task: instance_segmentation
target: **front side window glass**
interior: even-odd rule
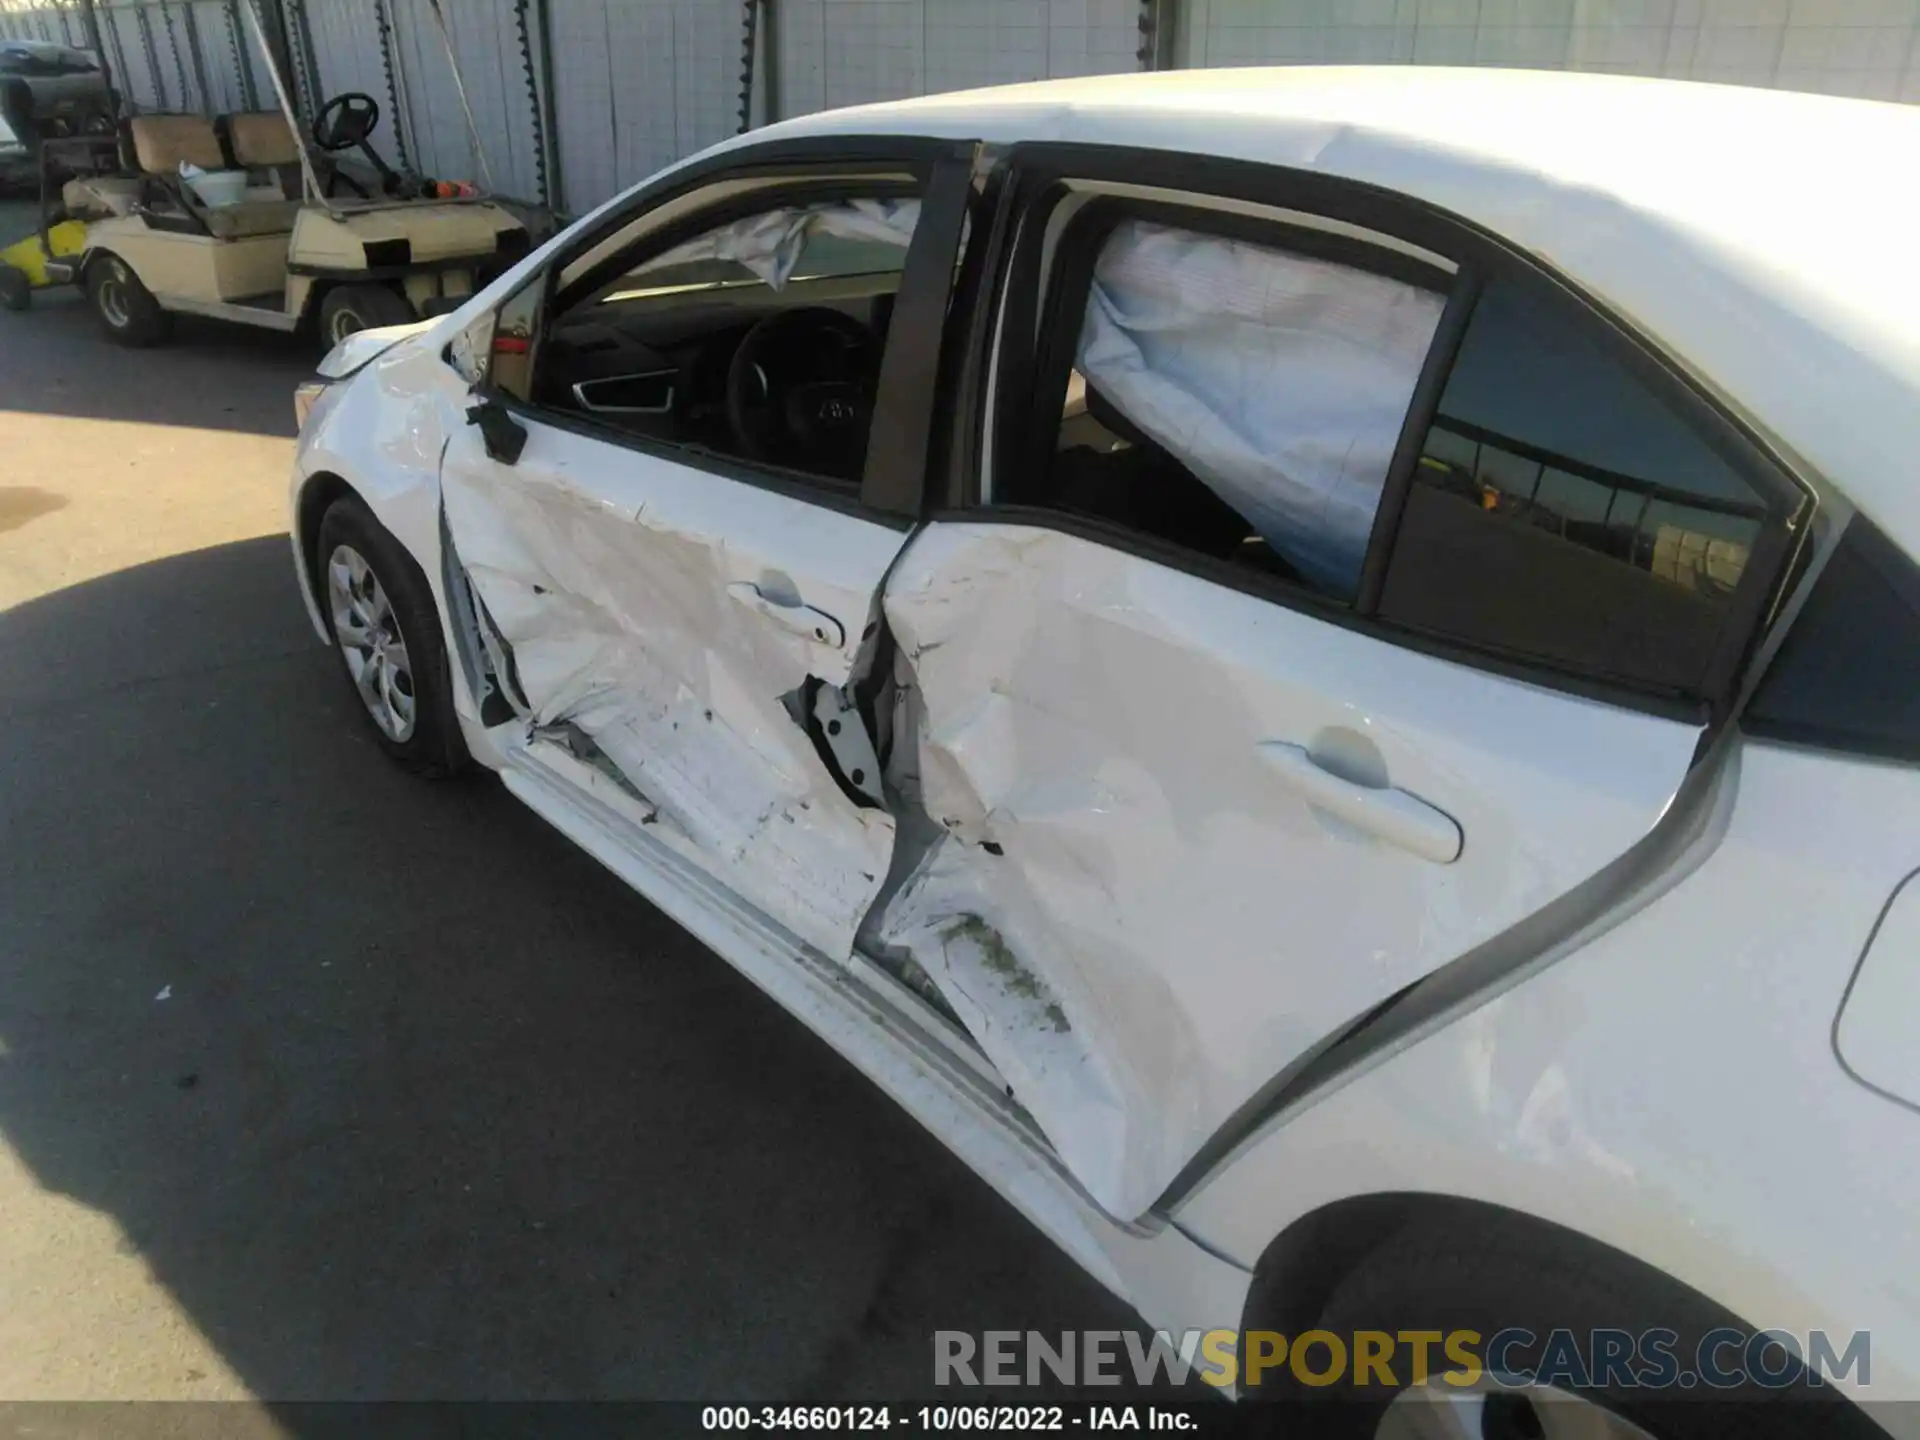
[[[917,197],[873,195],[778,205],[726,220],[662,250],[654,237],[635,241],[632,264],[556,317],[536,344],[532,384],[535,403],[589,418],[596,424],[693,452],[763,465],[851,488],[862,474],[877,384],[898,291],[921,208]]]

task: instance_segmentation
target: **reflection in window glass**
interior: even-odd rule
[[[766,284],[779,291],[790,281],[901,273],[919,214],[919,200],[907,199],[861,199],[801,207],[783,207],[728,223],[642,262],[601,303],[621,303],[638,298],[700,288]]]
[[[1538,452],[1518,453],[1519,442],[1458,422],[1444,412],[1444,400],[1421,461],[1426,483],[1469,500],[1484,511],[1505,515],[1692,589],[1731,590],[1737,583],[1765,512],[1759,504],[1676,494],[1648,479],[1588,469],[1572,456],[1541,457]],[[1695,557],[1697,566],[1678,562],[1675,556]],[[1710,551],[1715,561],[1710,569],[1705,562]],[[1655,565],[1655,551],[1667,558]]]
[[[1753,488],[1693,427],[1589,334],[1569,305],[1497,282],[1485,292],[1469,325],[1425,444],[1382,601],[1382,613],[1407,625],[1565,666],[1683,691],[1700,684],[1768,513]]]

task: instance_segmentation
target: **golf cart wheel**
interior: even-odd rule
[[[437,607],[425,575],[397,539],[382,526],[359,498],[348,494],[335,501],[321,518],[314,555],[325,614],[345,676],[382,749],[405,768],[430,779],[451,776],[467,767],[469,756],[455,711],[451,675]]]
[[[150,346],[164,340],[171,331],[171,318],[128,266],[116,256],[106,254],[93,261],[87,268],[85,279],[87,292],[96,314],[109,336],[120,343],[134,347]]]
[[[17,312],[28,310],[31,302],[31,287],[26,273],[13,266],[0,264],[0,307]]]
[[[355,284],[338,287],[328,292],[322,302],[319,313],[319,326],[322,343],[330,349],[352,334],[363,330],[410,323],[416,319],[412,306],[401,294],[383,285],[375,284]]]

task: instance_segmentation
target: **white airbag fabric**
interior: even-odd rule
[[[767,211],[704,233],[640,266],[629,279],[640,277],[653,270],[706,260],[729,261],[740,264],[777,291],[783,287],[794,271],[810,238],[821,235],[894,244],[904,249],[910,242],[920,214],[920,200],[910,198],[894,200],[862,199],[810,207],[788,207]]]
[[[1078,367],[1092,386],[1241,514],[1268,544],[1318,586],[1348,593],[1354,588],[1391,456],[1445,301],[1441,295],[1367,271],[1250,244],[1139,221],[1117,226],[1098,260],[1081,336]]]

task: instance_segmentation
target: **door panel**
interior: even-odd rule
[[[874,923],[878,943],[907,951],[933,978],[1089,1192],[1116,1217],[1144,1213],[1202,1143],[1288,1062],[1398,990],[1541,908],[1626,850],[1655,823],[1691,765],[1699,728],[1512,681],[1418,653],[1069,534],[1008,524],[939,524],[922,532],[888,581],[884,607],[911,685],[895,769],[916,772],[924,808],[943,831]]]
[[[899,529],[522,416],[529,437],[516,465],[504,467],[487,457],[476,427],[456,430],[443,462],[442,487],[448,527],[488,622],[506,646],[534,735],[596,750],[656,813],[651,834],[683,851],[811,945],[842,959],[889,866],[894,823],[884,810],[857,806],[836,783],[802,725],[810,678],[832,688],[847,685],[868,628],[881,578],[906,538]]]

